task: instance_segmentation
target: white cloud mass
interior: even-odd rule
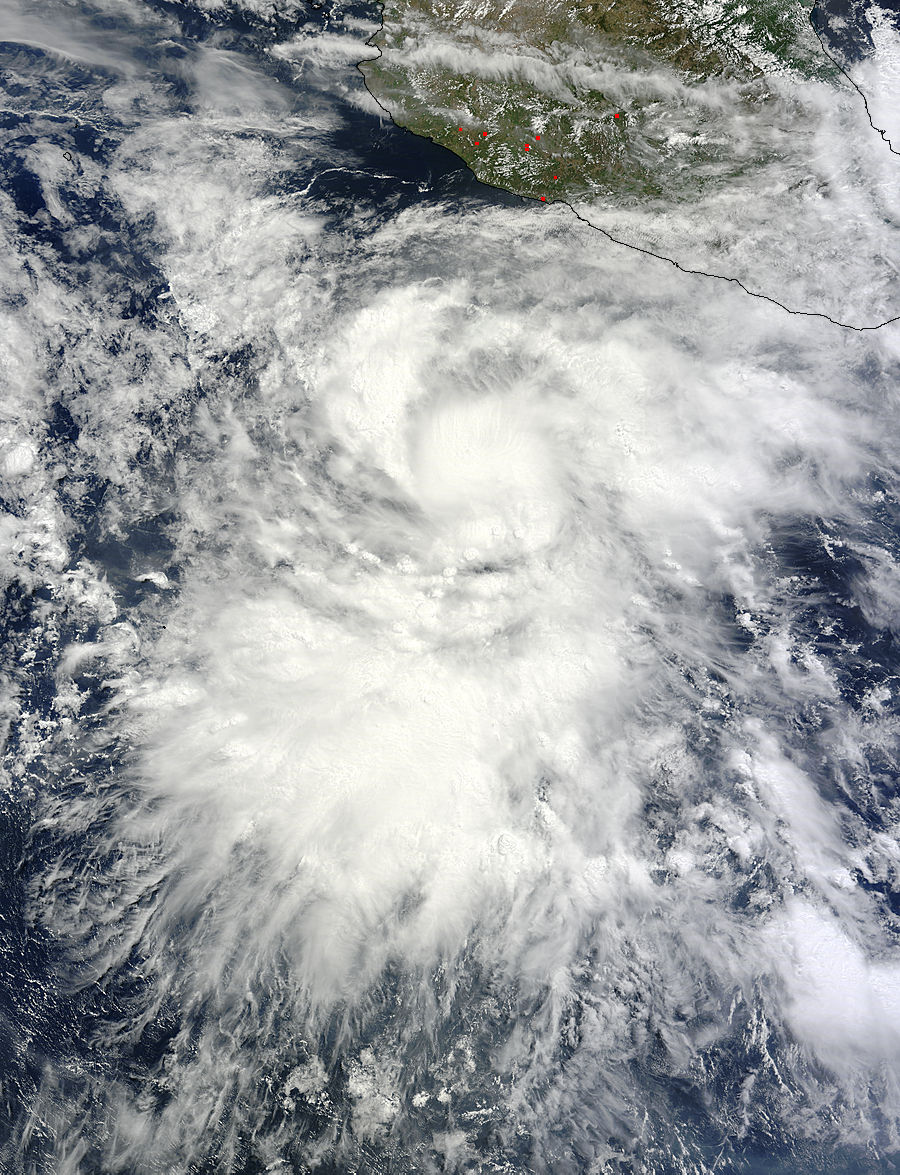
[[[96,131],[67,163],[46,110],[30,111],[32,143],[6,145],[43,197],[31,212],[8,201],[3,230],[2,569],[35,608],[8,670],[8,803],[28,816],[20,914],[45,953],[45,992],[20,982],[11,997],[32,1057],[0,1160],[10,1172],[476,1171],[731,1171],[762,1137],[799,1172],[819,1147],[896,1162],[900,1116],[900,947],[889,895],[900,870],[895,772],[897,675],[888,644],[898,610],[896,505],[899,326],[863,335],[804,318],[607,242],[563,210],[457,195],[449,182],[399,203],[414,181],[391,178],[389,195],[347,128],[390,136],[365,110],[345,38],[370,32],[332,22],[320,53],[286,29],[279,50],[256,54],[222,34],[194,45],[167,12],[125,0],[107,6],[120,32],[89,63],[77,47],[101,42],[86,10],[55,26],[60,51],[32,59],[59,116]],[[846,251],[822,279],[865,295],[873,283],[868,254]],[[787,277],[803,262],[803,223],[794,224],[770,266]],[[881,175],[883,144],[853,144],[854,165]],[[841,199],[866,220],[871,188],[854,182]],[[93,71],[79,93],[59,55]],[[51,701],[30,688],[44,664]],[[890,257],[896,230],[872,224]],[[23,28],[36,9],[5,3]]]

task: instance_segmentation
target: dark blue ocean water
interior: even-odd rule
[[[135,849],[116,840],[116,820],[135,800],[129,777],[136,753],[115,724],[116,674],[86,663],[71,676],[78,693],[77,737],[60,737],[60,657],[69,644],[101,640],[105,621],[89,591],[74,587],[84,569],[114,597],[120,621],[153,638],[166,626],[168,602],[196,559],[185,540],[187,420],[216,397],[255,395],[269,353],[267,341],[223,347],[197,372],[188,361],[177,393],[152,397],[134,415],[132,449],[111,469],[96,422],[108,387],[154,370],[143,340],[158,332],[162,348],[189,356],[188,327],[173,322],[168,280],[153,219],[128,209],[101,177],[141,120],[184,118],[189,134],[198,99],[179,64],[206,44],[240,56],[278,82],[283,100],[302,112],[315,105],[287,65],[265,53],[301,20],[309,37],[373,15],[371,8],[318,7],[275,19],[150,3],[144,25],[129,11],[81,5],[62,13],[98,45],[153,77],[156,108],[142,110],[146,95],[104,104],[105,68],[52,54],[0,29],[0,67],[7,96],[0,120],[7,224],[22,262],[4,295],[11,316],[21,312],[43,372],[34,443],[43,480],[35,495],[51,511],[60,554],[47,554],[34,501],[11,490],[2,505],[10,526],[3,611],[2,670],[10,697],[0,844],[0,1164],[9,1173],[129,1171],[106,1146],[115,1114],[97,1092],[107,1086],[151,1115],[173,1097],[164,1062],[176,1039],[200,1038],[211,1008],[178,1006],[178,984],[159,1002],[140,940],[94,983],[88,978],[106,929],[99,928],[79,958],[46,911],[48,901],[60,914],[88,901],[124,920],[154,903],[153,889],[124,902],[121,859]],[[900,1169],[891,1155],[892,1124],[873,1089],[869,1145],[841,1134],[796,1136],[765,1109],[742,1131],[723,1141],[717,1104],[737,1106],[742,1075],[770,1049],[791,1048],[775,1028],[750,1038],[748,1007],[691,1072],[674,1075],[662,1033],[622,1061],[628,1091],[646,1091],[646,1107],[625,1104],[632,1093],[609,1095],[599,1072],[595,1089],[576,1023],[555,1077],[575,1091],[548,1106],[549,1136],[538,1149],[507,1107],[502,1075],[475,1082],[450,1115],[441,1103],[385,1141],[353,1140],[349,1126],[333,1126],[349,1087],[340,1016],[315,1044],[328,1069],[328,1112],[272,1100],[266,1113],[226,1145],[215,1128],[157,1170],[250,1175],[264,1170],[398,1172],[458,1169],[428,1147],[427,1138],[485,1110],[473,1144],[480,1157],[459,1168],[474,1171],[714,1171],[769,1175],[806,1172],[873,1173]],[[773,528],[765,557],[790,599],[790,623],[835,680],[832,713],[816,697],[766,714],[769,724],[814,775],[820,795],[873,831],[889,825],[900,796],[896,763],[888,745],[849,775],[843,762],[822,760],[828,726],[899,675],[894,628],[860,605],[869,571],[856,553],[861,545],[893,558],[900,543],[895,486],[871,483],[867,507],[854,525],[806,519]],[[314,147],[273,134],[285,166],[262,186],[274,198],[304,193],[342,257],[406,215],[521,208],[518,198],[479,183],[455,155],[331,94],[340,116]],[[487,1075],[523,1013],[472,959],[443,993],[456,1018],[469,1018],[476,1070]],[[646,795],[641,820],[664,844],[704,792],[715,793],[723,765],[714,722],[699,722],[687,736],[698,767],[694,795],[660,785]],[[393,1039],[394,1023],[411,1000],[409,976],[386,969],[369,1017],[357,1026],[358,1045]],[[848,60],[866,54],[862,7],[829,5],[814,10],[816,28]],[[751,643],[728,593],[709,590],[706,613],[735,658]],[[860,875],[889,937],[900,931],[898,877]],[[764,882],[735,861],[731,900],[739,911]],[[292,1034],[290,1007],[279,1010],[272,977],[266,1032]],[[336,278],[330,296],[337,307],[354,297],[351,265]],[[95,325],[103,338],[83,363],[70,351]],[[706,1015],[715,1020],[728,996],[712,976]],[[618,1136],[610,1122],[642,1119],[643,1138]],[[38,314],[24,316],[28,285],[42,291]],[[211,531],[198,535],[198,552],[229,542]],[[762,1104],[776,1104],[782,1092],[771,1076]],[[63,208],[47,205],[51,176]],[[668,1124],[679,1143],[666,1154]],[[103,325],[112,305],[117,327]]]
[[[809,17],[814,27],[825,40],[826,46],[846,64],[860,61],[872,52],[871,26],[867,16],[871,6],[851,0],[827,0],[827,2],[814,4]],[[900,13],[896,5],[886,4],[879,6],[889,17],[900,20]]]

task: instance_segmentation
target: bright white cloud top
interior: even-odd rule
[[[0,1160],[10,1172],[308,1171],[719,1172],[756,1162],[807,1173],[834,1155],[847,1171],[896,1161],[900,1107],[897,780],[897,325],[863,335],[788,314],[726,285],[609,244],[566,212],[495,198],[441,167],[437,152],[376,121],[353,61],[375,26],[329,14],[320,24],[197,5],[186,29],[171,12],[129,0],[104,9],[115,35],[91,12],[67,5],[35,48],[35,8],[8,6],[18,37],[5,65],[29,81],[4,150],[13,185],[3,220],[2,566],[9,585],[5,813],[11,845],[3,993],[12,1092]],[[882,278],[866,249],[841,251],[814,279],[874,304]],[[842,202],[889,259],[896,237],[855,185]],[[784,225],[772,269],[787,282],[807,258],[803,221]],[[853,148],[871,173],[894,162],[875,136]]]

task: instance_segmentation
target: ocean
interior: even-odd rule
[[[12,1175],[502,1172],[802,1175],[900,1170],[900,793],[898,789],[898,323],[860,332],[800,314],[607,240],[570,213],[479,184],[457,156],[390,123],[356,69],[380,16],[372,5],[3,0],[0,478],[5,742],[0,861],[0,1167]],[[838,121],[819,146],[839,178],[815,197],[851,227],[820,279],[862,313],[885,300],[853,225],[893,263],[897,219],[872,220],[867,183],[889,185],[897,163],[878,134],[852,140],[852,166],[840,171]],[[830,7],[820,26],[839,58],[866,83],[893,44],[886,16],[874,41]],[[789,280],[808,265],[799,215],[774,262]],[[861,117],[847,88],[834,119]]]

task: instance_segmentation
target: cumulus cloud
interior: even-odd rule
[[[435,132],[452,147],[455,139],[438,128],[477,120],[491,129],[484,160],[472,163],[483,177],[534,195],[542,154],[502,151],[517,126],[544,130],[544,145],[567,171],[565,192],[547,188],[546,196],[568,195],[586,221],[632,247],[648,249],[692,270],[735,279],[794,310],[821,314],[852,326],[877,326],[900,313],[896,295],[896,268],[883,242],[884,226],[898,222],[896,161],[869,122],[873,110],[880,128],[891,116],[881,112],[895,67],[897,33],[885,18],[873,17],[877,53],[856,70],[872,93],[872,108],[844,74],[817,80],[776,72],[742,84],[723,76],[692,83],[651,57],[623,53],[620,47],[580,29],[574,45],[540,43],[542,34],[527,23],[520,37],[497,30],[497,13],[484,29],[467,21],[465,13],[425,15],[411,7],[390,14],[379,40],[384,57],[372,68],[373,86],[402,123]],[[837,257],[863,262],[868,276],[862,285],[832,280]],[[614,142],[601,136],[612,110],[621,107],[628,119],[626,132]],[[795,260],[785,266],[786,250]]]
[[[151,69],[138,76],[154,115],[123,127],[97,184],[138,256],[153,259],[153,314],[133,322],[124,291],[139,283],[47,251],[9,370],[18,374],[21,412],[5,416],[0,475],[22,495],[21,530],[40,535],[40,502],[59,555],[40,567],[59,599],[81,599],[90,620],[51,647],[59,704],[39,751],[62,769],[35,801],[45,847],[30,865],[27,917],[53,936],[54,981],[86,1002],[77,1051],[36,1078],[17,1124],[15,1161],[131,1172],[263,1163],[461,1170],[476,1163],[563,1172],[612,1163],[663,1173],[675,1148],[692,1171],[757,1128],[786,1149],[830,1126],[839,1145],[859,1144],[862,1110],[878,1119],[880,1153],[889,1153],[898,1122],[896,956],[883,899],[900,864],[893,813],[876,806],[896,687],[879,642],[896,578],[895,549],[882,521],[895,468],[897,328],[859,337],[609,244],[566,212],[434,196],[383,210],[360,188],[338,198],[315,187],[326,170],[373,171],[331,128],[360,115],[322,88],[265,104],[267,125],[236,133],[231,58],[198,55],[193,79],[204,97],[184,119]],[[50,498],[63,452],[89,494],[98,478],[109,485],[91,519],[102,535],[76,577],[68,541],[85,522],[75,497]],[[50,386],[78,430],[78,445],[54,440],[36,384],[63,320],[71,334]],[[139,547],[140,526],[162,516],[157,545],[120,570],[115,537]],[[332,45],[316,66],[339,90],[353,71]],[[832,275],[864,292],[875,279],[863,254]],[[247,97],[271,92],[259,63],[237,70]],[[7,281],[27,283],[6,254]],[[148,593],[129,604],[126,579]],[[802,242],[776,262],[795,266]]]

